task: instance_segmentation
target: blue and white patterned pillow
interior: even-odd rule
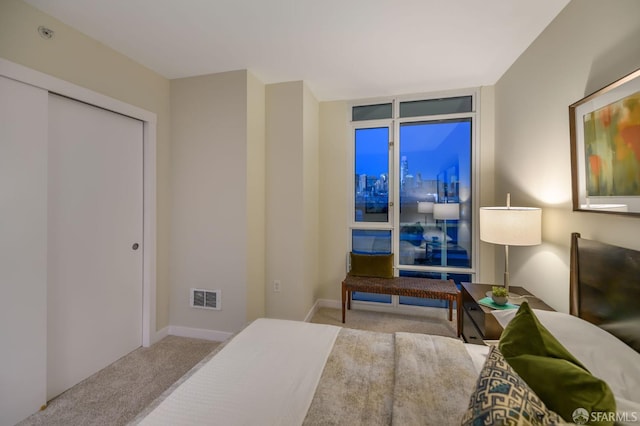
[[[462,426],[497,425],[544,425],[567,424],[560,416],[547,408],[541,400],[526,383],[508,364],[496,346],[492,346],[486,362],[480,374],[475,391],[471,397],[469,407],[462,420]]]

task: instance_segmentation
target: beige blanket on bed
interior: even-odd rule
[[[445,337],[408,333],[380,333],[342,328],[339,332],[319,378],[304,420],[304,425],[439,425],[459,424],[475,385],[477,374],[470,357],[461,341]],[[171,387],[131,423],[136,424],[150,419],[146,417],[172,396],[175,391],[193,380],[193,376],[219,356],[212,354],[210,359],[204,360],[182,379]],[[218,393],[225,395],[229,389],[228,384],[221,383],[216,387],[216,382],[196,395],[205,408],[211,408],[212,414],[201,424],[229,424],[220,421],[220,408],[211,399],[211,395]],[[253,404],[248,405],[244,398],[238,402],[238,408],[255,411],[258,407]],[[171,424],[171,419],[162,416],[149,423],[155,424],[164,423]],[[283,424],[281,417],[279,422],[261,422],[265,424]],[[266,393],[264,402],[269,401],[272,394]],[[293,403],[293,399],[287,399],[285,403]]]
[[[477,379],[477,374],[470,357],[460,340],[444,337],[410,333],[389,334],[343,329],[339,334],[322,375],[304,424],[309,425],[458,425],[467,407]]]
[[[394,340],[392,334],[380,333],[348,329],[341,329],[326,364],[304,423],[306,425],[387,425],[391,424],[392,396],[394,380]]]
[[[474,390],[477,379],[477,374],[470,357],[460,340],[445,337],[408,333],[395,333],[395,342],[396,368],[392,425],[459,425],[462,417],[468,406],[470,397]]]

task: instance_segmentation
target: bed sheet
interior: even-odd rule
[[[204,365],[171,393],[141,421],[139,425],[206,425],[301,424],[305,417],[324,367],[341,327],[273,319],[258,319],[233,338],[215,357]]]

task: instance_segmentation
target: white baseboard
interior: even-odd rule
[[[314,316],[317,311],[319,307],[319,300],[316,300],[316,301],[306,316],[303,321],[306,322],[310,322],[311,318]]]
[[[196,338],[201,339],[221,342],[226,340],[233,335],[233,333],[214,330],[193,328],[189,327],[177,326],[168,326],[168,334],[183,337]]]

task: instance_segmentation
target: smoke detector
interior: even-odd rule
[[[41,37],[45,39],[51,39],[53,38],[55,33],[53,30],[43,26],[39,26],[38,28],[38,32]]]

